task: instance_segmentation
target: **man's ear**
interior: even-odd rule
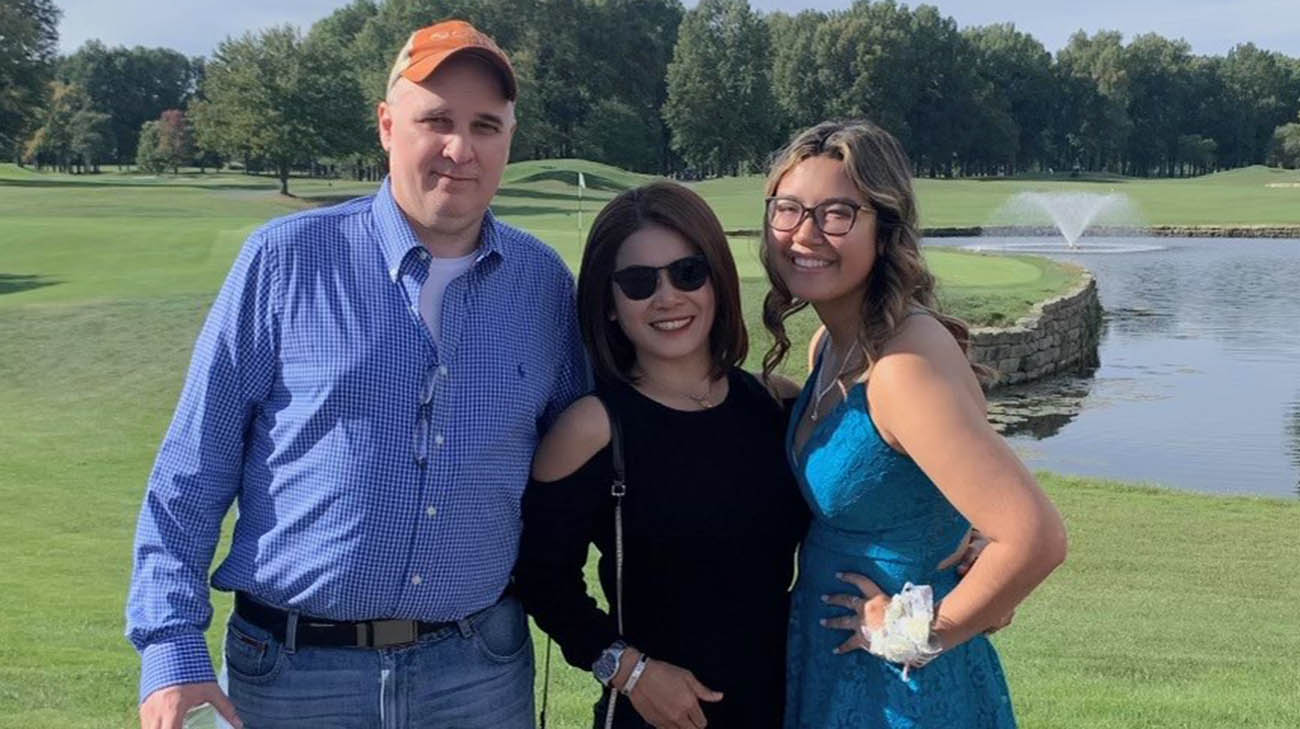
[[[387,100],[378,102],[376,111],[377,117],[377,126],[379,139],[381,146],[386,152],[390,150],[392,133],[392,125],[393,121],[392,110]]]

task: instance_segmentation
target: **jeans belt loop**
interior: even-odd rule
[[[467,618],[461,618],[455,622],[463,638],[468,639],[472,637],[473,633],[473,627]]]
[[[299,614],[297,611],[290,611],[287,615],[285,630],[285,638],[284,647],[287,653],[292,654],[296,652],[297,646],[297,630]]]

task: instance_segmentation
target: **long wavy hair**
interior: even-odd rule
[[[870,272],[860,315],[861,327],[858,336],[868,371],[911,310],[923,310],[943,324],[965,352],[969,348],[969,327],[960,319],[941,313],[935,293],[935,280],[921,256],[917,206],[912,183],[911,164],[895,136],[867,120],[825,121],[796,134],[773,158],[766,184],[766,196],[774,195],[784,175],[808,158],[823,156],[841,161],[845,172],[876,213],[877,256]],[[763,359],[763,373],[768,376],[783,361],[791,346],[784,321],[810,303],[794,297],[771,263],[771,231],[765,214],[760,257],[772,286],[763,303],[763,323],[775,340]],[[977,375],[986,380],[991,371],[972,364]]]

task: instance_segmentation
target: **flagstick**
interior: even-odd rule
[[[578,241],[580,248],[582,244],[582,208],[583,190],[585,186],[582,173],[578,172],[578,214],[577,218],[578,234]]]

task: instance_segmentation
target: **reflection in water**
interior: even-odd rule
[[[1218,240],[1176,243],[1161,253],[1072,260],[1091,269],[1098,278],[1103,306],[1113,318],[1117,312],[1152,315],[1155,319],[1138,321],[1136,316],[1118,317],[1124,332],[1146,334],[1167,334],[1176,338],[1209,337],[1221,341],[1236,354],[1293,356],[1300,345],[1300,335],[1294,327],[1277,325],[1293,318],[1297,302],[1294,292],[1300,277],[1300,258],[1295,241],[1246,241]]]
[[[1032,468],[1158,484],[1201,491],[1247,493],[1294,498],[1300,494],[1300,394],[1295,394],[1300,372],[1300,240],[1162,239],[1163,251],[1099,256],[1053,255],[1049,257],[1085,266],[1095,274],[1105,315],[1099,348],[1100,365],[1090,378],[1060,378],[1029,388],[1009,388],[990,393],[990,416]],[[945,239],[930,244],[963,246],[983,239]]]
[[[1005,436],[1021,435],[1040,440],[1053,436],[1078,415],[1091,388],[1096,364],[1091,364],[1074,372],[1058,374],[1040,381],[993,391],[988,395],[988,419],[995,429]]]
[[[1169,313],[1148,308],[1118,307],[1114,309],[1107,309],[1103,311],[1103,319],[1107,327],[1114,327],[1119,333],[1128,334],[1158,334],[1170,331],[1174,325],[1174,317]]]

